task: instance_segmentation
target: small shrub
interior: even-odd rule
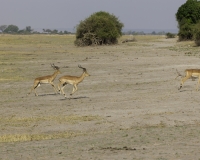
[[[168,32],[167,34],[166,32],[166,38],[175,38],[176,35],[172,33]]]

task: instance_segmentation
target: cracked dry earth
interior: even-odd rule
[[[5,160],[48,160],[58,160],[62,159],[77,160],[87,160],[91,159],[98,160],[119,160],[123,159],[132,160],[156,160],[196,160],[200,159],[200,102],[199,96],[200,92],[194,91],[197,81],[187,80],[181,91],[178,90],[180,79],[174,80],[177,75],[176,69],[183,74],[186,68],[200,68],[199,63],[199,48],[193,46],[187,42],[177,42],[177,39],[166,39],[162,36],[152,37],[147,40],[136,36],[137,42],[123,43],[113,46],[89,47],[80,48],[74,47],[72,42],[65,45],[57,43],[52,40],[52,48],[48,46],[37,47],[38,44],[20,46],[16,45],[12,45],[13,53],[5,54],[8,49],[0,51],[2,75],[0,83],[1,87],[1,103],[0,118],[1,122],[0,145],[0,159]],[[49,85],[41,85],[37,90],[39,96],[37,98],[33,93],[28,96],[26,96],[33,84],[33,78],[54,73],[50,66],[52,62],[61,67],[61,74],[56,78],[55,83],[57,86],[59,77],[63,75],[82,75],[82,70],[77,67],[79,64],[86,68],[88,72],[91,76],[85,78],[83,82],[79,84],[77,92],[69,99],[65,99],[63,95],[55,94],[53,88]],[[72,86],[66,86],[65,91],[69,97],[72,90]],[[189,56],[188,53],[196,53]]]

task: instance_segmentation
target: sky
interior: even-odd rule
[[[62,28],[71,29],[80,23],[80,21],[88,17],[92,14],[99,11],[105,11],[115,15],[124,25],[124,29],[128,29],[132,30],[137,29],[143,30],[144,29],[158,29],[160,30],[177,29],[177,23],[175,15],[179,7],[187,1],[185,0],[0,0],[0,25],[8,25],[12,24],[17,26],[21,29],[23,29],[27,26],[31,26],[32,29],[40,28],[49,29],[55,29]]]

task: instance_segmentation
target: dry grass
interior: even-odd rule
[[[81,122],[94,121],[98,121],[102,120],[102,118],[98,116],[86,116],[72,115],[70,116],[52,116],[44,117],[46,116],[40,117],[0,117],[1,126],[0,128],[3,132],[4,131],[8,128],[19,127],[25,127],[27,131],[27,133],[13,134],[6,134],[0,135],[0,142],[15,142],[22,141],[45,140],[49,139],[66,138],[83,135],[88,133],[83,133],[78,131],[74,132],[70,131],[52,132],[48,133],[39,133],[37,134],[29,133],[30,129],[31,131],[32,126],[36,126],[41,123],[46,123],[44,122],[52,123],[55,125],[59,125],[63,124],[67,125],[72,124],[76,124]]]
[[[43,121],[55,121],[59,123],[65,122],[72,123],[83,121],[87,121],[100,120],[101,118],[97,116],[82,116],[76,115],[72,115],[70,116],[52,116],[44,117],[46,116],[40,117],[8,117],[10,118],[6,117],[0,117],[0,121],[3,123],[8,123],[12,124],[17,123],[33,123]]]
[[[132,159],[163,159],[167,157],[169,159],[194,159],[199,156],[199,149],[198,151],[200,130],[199,126],[200,122],[199,113],[199,97],[197,92],[193,90],[192,81],[188,81],[181,93],[177,89],[179,84],[178,80],[173,80],[176,76],[176,68],[183,72],[186,67],[199,67],[198,48],[191,45],[194,42],[186,42],[180,43],[173,39],[167,39],[162,36],[135,36],[137,42],[132,42],[109,46],[77,47],[72,43],[76,38],[72,35],[27,35],[23,36],[15,35],[0,35],[0,70],[1,74],[0,79],[0,93],[1,97],[0,114],[1,131],[0,136],[0,150],[0,159],[100,159]],[[60,66],[62,74],[56,78],[55,84],[58,84],[58,77],[67,74],[80,76],[82,72],[77,66],[79,64],[87,68],[88,72],[92,75],[83,81],[78,88],[78,92],[69,99],[65,99],[62,95],[55,95],[51,85],[43,85],[37,89],[39,96],[35,98],[34,93],[28,96],[26,96],[33,84],[34,78],[46,75],[53,74],[54,70],[51,68],[50,63]],[[65,90],[69,97],[72,86],[67,86]],[[123,36],[119,40],[127,39],[127,36]],[[67,68],[61,68],[64,66],[70,66]]]
[[[0,142],[18,142],[33,141],[48,140],[52,139],[67,138],[79,136],[84,135],[84,133],[70,132],[63,132],[59,133],[54,133],[46,134],[42,133],[38,134],[17,134],[11,135],[13,134],[4,135],[0,136]]]
[[[53,52],[56,60],[56,54],[59,53],[63,53],[63,54],[67,53],[72,50],[74,50],[75,47],[72,45],[75,37],[72,35],[63,36],[57,35],[22,35],[24,36],[18,35],[0,35],[0,56],[1,62],[0,60],[1,75],[0,82],[15,81],[23,81],[27,80],[27,72],[23,66],[22,63],[39,63],[41,58],[38,58],[38,54],[39,55],[43,57],[48,56],[47,54],[52,54]]]
[[[61,54],[66,55],[66,59],[69,54],[78,53],[82,53],[85,49],[89,53],[94,52],[95,48],[94,49],[86,47],[84,48],[74,46],[73,43],[75,39],[75,35],[0,35],[0,59],[1,59],[0,63],[1,73],[0,82],[9,82],[7,81],[18,82],[25,81],[29,80],[29,77],[34,78],[41,75],[39,73],[35,75],[35,77],[30,77],[34,75],[26,71],[31,70],[31,66],[35,66],[39,63],[42,65],[41,59],[45,58],[49,53],[55,61],[55,64],[57,59],[57,54]],[[149,42],[158,40],[161,36],[135,36],[136,40],[140,42],[142,41]],[[131,43],[123,44],[128,46],[135,45],[141,46],[142,45],[136,42]],[[102,46],[101,51],[106,53],[108,48],[107,46]],[[124,36],[119,39],[119,43],[123,40],[128,38],[130,36]],[[112,46],[113,52],[121,50],[121,48],[116,48]],[[49,66],[49,71],[46,73],[52,72],[51,68]],[[49,64],[53,62],[50,61],[45,64]],[[28,67],[25,68],[24,69],[24,64]],[[146,46],[148,44],[141,44]],[[99,52],[98,48],[96,52]],[[30,64],[29,66],[26,64]]]

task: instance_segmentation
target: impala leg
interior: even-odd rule
[[[72,93],[69,95],[73,96],[71,95],[74,94],[77,90],[77,85],[75,84],[74,83]]]
[[[181,89],[185,81],[191,77],[193,75],[188,75],[182,79],[180,84],[179,91]]]
[[[37,86],[36,85],[34,89],[35,95],[35,96],[39,96],[38,95],[36,91],[36,88],[40,86],[40,83],[38,83]]]
[[[34,86],[30,89],[32,90],[28,93],[27,92],[27,96],[33,91],[34,87]]]
[[[61,95],[61,87],[62,83],[61,81],[58,85],[58,91]]]
[[[35,93],[35,96],[39,96],[38,95],[36,91],[36,88],[34,89]]]
[[[58,92],[53,82],[50,83],[54,89],[54,90],[57,95]]]
[[[36,88],[40,86],[40,85],[39,81],[38,83],[34,83],[33,88],[32,86],[31,91],[26,95],[29,95],[34,89],[35,95],[35,96],[39,96],[38,95],[36,92]]]
[[[67,84],[63,84],[62,88],[61,86],[61,90],[62,94],[66,97],[64,98],[67,98],[65,93],[64,90],[64,89]]]

